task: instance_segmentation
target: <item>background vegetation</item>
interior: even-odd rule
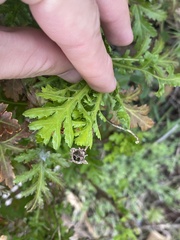
[[[180,59],[180,5],[178,1],[162,1],[130,0],[130,9],[135,40],[133,44],[125,48],[118,48],[107,44],[107,48],[112,57],[116,76],[120,84],[120,88],[111,95],[100,95],[90,90],[83,82],[78,85],[69,85],[55,76],[20,80],[0,81],[0,224],[0,239],[19,239],[71,239],[132,240],[136,239],[149,240],[155,239],[160,240],[180,240],[180,140],[180,88],[179,65]],[[42,120],[47,120],[45,115],[43,118],[35,107],[43,106],[47,114],[48,106],[63,107],[67,100],[71,98],[75,99],[74,91],[79,92],[84,88],[81,102],[77,102],[77,106],[72,109],[72,122],[63,119],[57,137],[61,136],[61,140],[58,144],[40,131],[37,124],[44,128]],[[26,5],[17,0],[10,0],[0,6],[0,19],[2,25],[11,26],[32,26],[37,27],[32,18]],[[28,131],[29,120],[23,116],[24,111],[26,116],[33,118],[37,117],[41,120],[32,121],[31,129],[38,130],[36,135],[33,131]],[[92,128],[95,134],[87,135],[84,125]],[[58,97],[55,99],[47,97],[47,92],[51,91]],[[135,136],[139,139],[140,143],[135,145]],[[75,164],[86,160],[89,164]],[[71,125],[75,134],[72,138]],[[96,120],[97,114],[101,118]],[[34,109],[26,111],[29,107]],[[147,115],[150,108],[149,118]]]

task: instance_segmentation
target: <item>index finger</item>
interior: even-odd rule
[[[115,1],[107,0],[96,0],[99,7],[101,22],[103,29],[108,40],[113,44],[118,46],[122,46],[130,44],[133,40],[133,35],[131,27],[130,17],[128,5],[128,0],[113,0]]]
[[[40,2],[30,6],[31,12],[40,26],[49,37],[58,44],[68,58],[81,75],[94,90],[101,92],[111,92],[115,89],[116,85],[111,59],[107,53],[100,32],[100,24],[98,7],[95,0],[57,0],[43,0]]]

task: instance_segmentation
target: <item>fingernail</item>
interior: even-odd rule
[[[81,76],[76,70],[72,69],[70,70],[69,70],[63,73],[58,75],[59,77],[71,83],[75,83],[81,80],[82,78]]]

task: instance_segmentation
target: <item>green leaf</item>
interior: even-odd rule
[[[124,107],[123,106],[118,110],[117,115],[118,120],[119,118],[120,123],[123,128],[128,129],[130,128],[130,118],[126,111]]]
[[[140,3],[136,4],[133,3],[131,7],[131,11],[134,18],[133,26],[133,30],[135,38],[141,41],[144,39],[144,36],[154,37],[157,36],[157,31],[153,25],[149,20],[149,19],[153,19],[151,20],[161,22],[164,21],[166,19],[167,15],[161,8],[161,5],[157,4],[147,3],[149,2],[144,2],[140,1]]]
[[[139,5],[133,4],[133,7],[132,5],[131,10],[133,14],[135,20],[134,21],[133,28],[134,36],[136,39],[138,38],[140,42],[143,38],[144,40],[144,36],[153,37],[155,37],[157,34],[157,32],[150,22],[149,22],[144,18],[141,10],[142,10]]]
[[[17,183],[23,183],[22,189],[25,185],[25,189],[21,191],[21,195],[24,197],[32,196],[32,200],[26,205],[27,211],[31,211],[38,207],[38,208],[42,208],[45,200],[51,201],[52,196],[51,189],[49,183],[53,183],[62,188],[63,184],[60,177],[61,175],[59,171],[57,172],[53,170],[57,165],[63,167],[69,167],[68,162],[63,159],[59,153],[52,153],[43,149],[38,148],[36,149],[31,149],[24,152],[17,156],[14,160],[19,162],[23,158],[25,159],[25,163],[28,163],[28,170],[17,176],[14,182]],[[29,163],[31,158],[31,166]]]
[[[77,144],[79,146],[90,146],[91,148],[92,144],[92,140],[93,136],[92,127],[91,123],[87,124],[84,128],[78,130],[75,134],[75,144]]]
[[[41,151],[42,150],[37,148],[35,149],[29,149],[29,150],[18,155],[14,158],[15,161],[20,163],[22,162],[27,163],[33,160],[37,160],[39,155]]]
[[[155,21],[161,22],[165,20],[166,20],[167,16],[166,12],[162,10],[160,5],[158,4],[154,4],[146,2],[144,2],[138,5],[142,12],[150,19],[157,20]]]
[[[25,173],[25,174],[18,175],[14,181],[16,183],[24,183],[28,181],[30,181],[35,177],[39,175],[39,164],[34,164],[31,170],[30,170],[26,172]]]
[[[146,213],[147,215],[148,221],[151,223],[160,223],[164,218],[164,214],[162,209],[161,208],[157,208],[153,207]]]
[[[72,85],[64,89],[60,90],[48,86],[42,89],[42,92],[38,94],[38,95],[49,101],[42,107],[28,110],[23,114],[27,117],[32,118],[38,118],[28,126],[31,128],[29,129],[37,131],[37,136],[46,146],[51,140],[53,148],[57,150],[61,144],[61,137],[62,139],[61,129],[65,130],[64,131],[65,141],[70,148],[74,143],[75,143],[81,146],[88,146],[91,148],[93,140],[93,129],[98,138],[100,138],[100,134],[99,129],[97,123],[97,117],[100,110],[102,95],[101,93],[97,93],[91,90],[88,85],[83,82],[76,84]]]
[[[62,180],[60,178],[59,174],[49,169],[46,169],[45,174],[46,177],[52,182],[56,184],[61,187],[63,187]]]
[[[54,164],[54,166],[55,166],[59,165],[60,167],[65,168],[69,167],[69,162],[66,160],[62,158],[61,154],[57,153],[51,153],[49,157],[50,162]]]
[[[136,49],[137,51],[134,57],[130,56],[122,57],[124,58],[119,58],[117,57],[113,59],[113,63],[116,68],[123,69],[129,72],[136,72],[138,71],[144,74],[145,79],[148,84],[152,84],[156,78],[159,84],[159,90],[157,94],[159,97],[163,92],[164,86],[167,85],[176,86],[180,86],[180,74],[175,74],[175,67],[179,64],[175,61],[174,61],[173,57],[170,52],[164,52],[164,44],[162,40],[160,39],[155,42],[154,46],[150,46],[150,38],[145,38],[143,42],[142,43],[142,49],[140,43],[136,44]]]

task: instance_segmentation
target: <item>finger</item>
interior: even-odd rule
[[[55,43],[48,38],[42,31],[30,28],[12,28],[0,27],[0,63],[1,61],[0,70],[0,79],[25,78],[29,77],[33,77],[41,75],[59,75],[63,73],[65,78],[70,81],[77,81],[81,78],[79,74],[74,69],[72,65],[69,61],[64,54]]]
[[[7,0],[0,0],[0,4],[2,4]]]
[[[49,37],[58,44],[80,74],[88,83],[91,87],[97,91],[104,92],[110,92],[114,90],[116,86],[112,65],[112,61],[107,53],[102,40],[100,32],[99,12],[95,0],[65,0],[45,0],[37,4],[29,6],[36,20]]]
[[[96,0],[99,8],[101,21],[104,32],[109,42],[113,44],[118,46],[122,46],[130,44],[133,40],[133,35],[131,27],[129,11],[128,6],[128,1],[126,0],[112,0],[114,1],[108,0]]]

